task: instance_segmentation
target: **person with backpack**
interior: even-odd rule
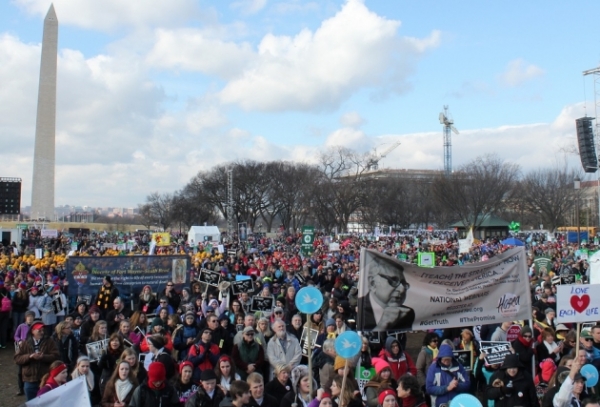
[[[10,315],[12,308],[12,304],[10,295],[8,291],[5,287],[3,281],[0,281],[0,345],[0,349],[5,349],[7,344],[8,336],[8,330]]]

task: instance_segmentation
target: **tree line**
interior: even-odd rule
[[[344,147],[334,147],[322,153],[315,164],[280,161],[262,162],[243,160],[219,165],[197,174],[180,190],[169,193],[154,192],[147,196],[145,203],[139,205],[139,213],[145,225],[185,230],[193,225],[214,224],[227,220],[229,203],[227,182],[228,171],[232,171],[233,183],[233,223],[246,222],[254,231],[271,232],[279,229],[296,230],[305,224],[311,224],[322,230],[344,232],[353,221],[371,230],[382,225],[398,229],[424,228],[431,224],[442,229],[457,221],[476,227],[480,226],[486,214],[491,214],[537,227],[539,221],[550,231],[566,224],[582,192],[574,190],[573,180],[582,173],[566,168],[545,168],[523,173],[518,165],[503,161],[494,155],[478,157],[447,175],[440,171],[427,177],[417,174],[373,171],[374,156],[370,153],[360,154]]]

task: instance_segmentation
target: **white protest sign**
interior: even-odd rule
[[[584,284],[572,284],[568,285],[561,285],[557,286],[557,312],[556,321],[560,323],[579,322],[587,322],[591,320],[600,320],[600,311],[597,302],[591,303],[591,298],[600,298],[600,284],[594,284],[590,285]]]
[[[469,253],[471,245],[471,243],[466,239],[460,239],[458,240],[459,244],[459,252],[460,254]]]

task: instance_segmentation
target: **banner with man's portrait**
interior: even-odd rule
[[[358,298],[358,319],[357,329],[363,331],[379,331],[398,330],[403,331],[437,329],[497,323],[531,318],[531,299],[525,248],[519,247],[507,251],[494,257],[488,261],[452,267],[419,267],[414,264],[401,262],[393,257],[374,251],[362,248]]]

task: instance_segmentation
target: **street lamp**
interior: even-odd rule
[[[574,180],[574,188],[576,195],[576,215],[577,233],[577,237],[578,249],[580,245],[580,231],[579,210],[579,192],[581,185],[581,181],[579,177],[580,176],[576,176]]]

